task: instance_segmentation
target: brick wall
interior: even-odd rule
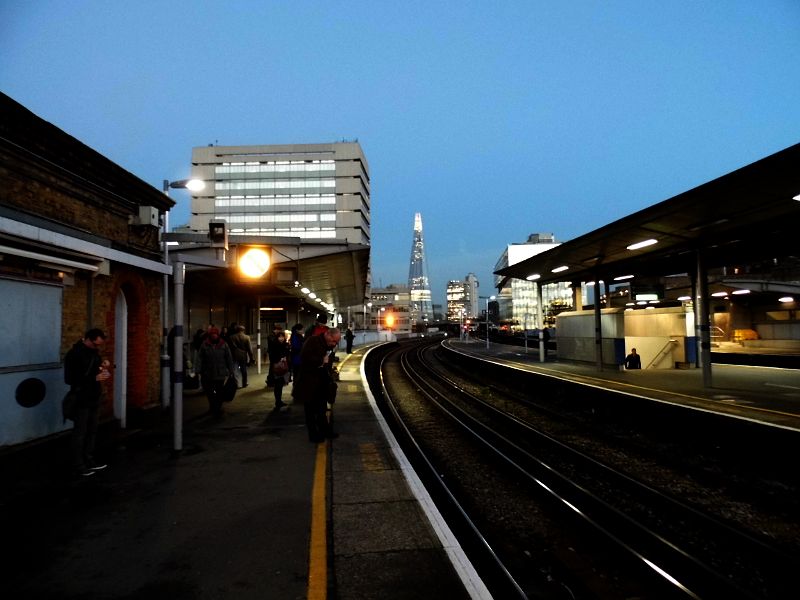
[[[45,230],[52,230],[100,245],[110,246],[127,254],[161,262],[158,228],[132,224],[140,206],[154,206],[162,213],[174,204],[161,192],[0,93],[0,208],[5,216]],[[108,275],[78,271],[64,276],[62,326],[60,337],[61,357],[89,328],[98,327],[108,334],[103,355],[112,359],[116,338],[116,302],[120,290],[125,296],[128,307],[128,331],[127,396],[129,408],[144,408],[158,403],[160,392],[160,309],[163,275],[147,270],[112,261]],[[106,383],[102,415],[113,415],[113,383]],[[40,246],[35,251],[57,253],[59,249]],[[28,276],[34,277],[35,261],[29,261]],[[17,277],[26,272],[23,265]],[[23,246],[30,241],[18,240]]]

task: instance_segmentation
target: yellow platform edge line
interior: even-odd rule
[[[327,443],[320,443],[317,447],[312,495],[310,544],[309,549],[309,566],[307,596],[307,600],[325,600],[327,596],[327,536],[326,491]]]

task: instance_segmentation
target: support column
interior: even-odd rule
[[[582,290],[581,286],[583,282],[572,282],[573,302],[573,310],[578,311],[583,310]]]
[[[595,334],[596,361],[598,370],[603,371],[602,333],[601,323],[600,286],[599,280],[596,280],[595,287],[594,310]]]
[[[175,317],[174,356],[175,360],[174,371],[175,377],[173,385],[174,451],[179,453],[182,449],[183,401],[184,367],[183,352],[184,289],[185,277],[185,264],[179,261],[174,263],[173,270]]]
[[[256,321],[257,325],[257,374],[261,375],[262,356],[261,333],[261,297],[259,294],[257,297],[257,317]]]
[[[697,294],[694,302],[696,313],[695,318],[698,329],[699,351],[699,359],[703,374],[703,381],[704,387],[711,388],[712,384],[710,328],[710,319],[708,307],[708,277],[702,249],[697,249],[697,279],[696,284]]]
[[[537,300],[539,311],[539,358],[540,362],[545,362],[546,358],[546,347],[544,339],[545,317],[545,312],[543,302],[542,285],[537,282],[536,285]]]
[[[164,272],[162,286],[162,308],[161,312],[162,334],[162,341],[160,361],[161,369],[161,384],[162,408],[170,407],[170,361],[168,336],[169,334],[169,312],[168,308],[169,298],[169,275]],[[169,247],[167,242],[164,238],[164,234],[168,233],[169,227],[169,211],[164,211],[161,241],[163,248],[163,260],[165,265],[169,265]],[[168,196],[169,185],[168,181],[164,181],[164,192]]]

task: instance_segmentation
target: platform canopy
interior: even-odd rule
[[[511,278],[535,280],[540,283],[592,281],[602,279],[610,283],[616,278],[628,275],[657,277],[692,272],[697,263],[697,252],[701,250],[706,266],[710,268],[757,262],[776,257],[800,256],[800,248],[797,241],[800,221],[800,143],[747,166],[597,229],[559,246],[496,272],[503,278],[500,288]],[[632,250],[627,247],[648,240],[657,240],[654,244]]]
[[[370,247],[348,243],[342,240],[302,240],[288,237],[230,236],[224,263],[226,268],[212,267],[213,258],[222,256],[220,250],[209,246],[207,242],[197,243],[198,239],[205,240],[205,234],[189,233],[172,233],[167,237],[178,244],[169,250],[174,260],[178,258],[188,265],[187,282],[195,290],[213,290],[216,297],[221,294],[231,299],[259,296],[267,300],[295,299],[304,301],[311,308],[320,312],[332,306],[337,312],[346,311],[348,306],[360,306],[365,302],[369,276]],[[262,248],[269,257],[269,268],[262,276],[255,278],[245,277],[237,266],[238,258],[251,248]]]

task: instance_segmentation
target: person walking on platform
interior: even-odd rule
[[[275,401],[275,411],[286,405],[282,400],[282,394],[283,388],[287,381],[289,368],[288,362],[289,348],[284,331],[280,331],[274,338],[270,337],[267,350],[270,363],[267,378],[268,385],[272,384]]]
[[[76,396],[75,404],[66,417],[72,420],[74,424],[71,436],[71,452],[72,466],[77,474],[84,477],[94,475],[96,471],[103,469],[107,465],[95,463],[92,455],[94,450],[98,421],[98,416],[102,391],[101,382],[107,381],[111,377],[107,367],[109,363],[101,358],[99,352],[105,341],[105,335],[100,329],[94,328],[87,331],[83,339],[77,342],[67,353],[64,360],[64,379]]]
[[[338,346],[342,334],[337,328],[329,328],[320,335],[308,337],[301,352],[299,369],[295,375],[293,394],[294,398],[303,402],[307,427],[310,441],[317,443],[324,441],[326,437],[334,439],[338,435],[333,432],[326,418],[327,403],[336,384],[332,377],[332,356],[334,348]]]
[[[231,348],[232,355],[241,373],[242,388],[246,388],[248,384],[247,366],[253,362],[253,355],[250,337],[245,334],[245,327],[239,324],[235,333],[229,337],[228,343]]]
[[[635,348],[632,348],[630,354],[625,358],[624,365],[626,370],[641,369],[641,357],[637,353]]]
[[[202,385],[208,399],[210,412],[215,417],[221,417],[223,413],[222,408],[223,399],[222,397],[224,384],[227,378],[234,376],[234,365],[229,346],[220,336],[220,329],[213,326],[208,329],[208,335],[199,348],[196,369],[201,375]]]
[[[346,348],[346,353],[348,354],[352,353],[354,334],[351,328],[349,326],[345,332]]]

